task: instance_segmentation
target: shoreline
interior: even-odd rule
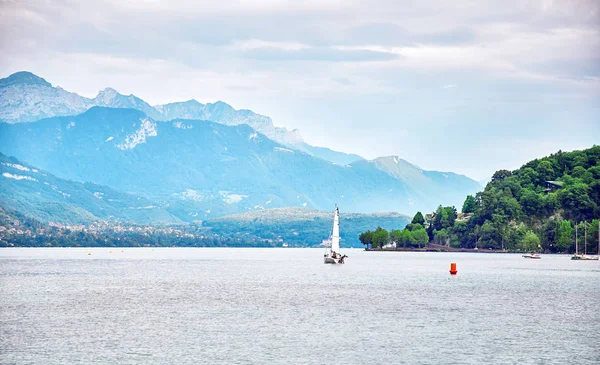
[[[422,248],[390,248],[384,249],[374,248],[365,248],[364,251],[375,252],[454,252],[477,253],[502,253],[525,254],[529,253],[531,252],[519,251],[513,251],[493,249],[478,249],[456,248],[444,246],[429,246]],[[542,254],[549,254],[547,253],[539,253]],[[565,254],[563,253],[555,253],[558,254]]]

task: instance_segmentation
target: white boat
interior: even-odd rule
[[[530,253],[532,254],[528,254],[522,255],[523,258],[536,259],[541,259],[541,256],[539,254],[535,253]]]
[[[348,256],[340,254],[340,247],[339,224],[339,210],[336,205],[334,213],[333,226],[331,235],[329,239],[324,241],[326,248],[324,259],[324,264],[344,264],[344,259]]]

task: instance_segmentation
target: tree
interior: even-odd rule
[[[591,224],[588,225],[588,229],[587,231],[588,237],[587,241],[588,243],[587,252],[589,253],[593,253],[600,254],[598,251],[599,246],[598,243],[598,239],[599,219],[594,219],[596,220],[592,220]]]
[[[432,222],[434,229],[438,230],[438,231],[442,229],[447,228],[453,227],[455,221],[457,217],[457,213],[455,207],[451,207],[449,206],[445,207],[439,206],[434,217]]]
[[[373,244],[373,232],[369,230],[367,230],[367,231],[360,234],[359,237],[359,241],[364,245]]]
[[[582,220],[592,219],[594,211],[597,210],[597,204],[591,200],[589,195],[590,189],[587,184],[575,182],[574,184],[566,186],[558,191],[558,198],[563,209],[565,209],[568,213],[567,217],[577,220],[577,221]]]
[[[425,220],[421,212],[419,210],[415,215],[411,222],[411,224],[417,224],[424,225],[425,221]]]
[[[412,247],[415,243],[414,238],[412,234],[408,229],[403,229],[405,230],[402,230],[400,235],[399,242],[402,246],[403,247]]]
[[[520,243],[521,245],[521,249],[524,251],[532,251],[530,252],[536,251],[541,248],[540,244],[540,240],[538,236],[532,231],[528,230],[525,234]]]
[[[532,189],[537,185],[540,180],[538,172],[533,169],[534,168],[528,167],[520,171],[519,178],[519,185],[523,187]]]
[[[542,228],[542,248],[545,250],[555,251],[556,242],[557,224],[556,219],[552,218],[543,223]]]
[[[533,191],[529,189],[523,189],[520,199],[520,203],[523,211],[527,216],[537,216],[540,212],[540,210],[542,203],[539,195]]]
[[[381,248],[389,242],[389,235],[388,231],[380,227],[377,227],[377,228],[373,234],[373,247],[377,247]]]
[[[498,180],[502,180],[512,175],[512,173],[508,170],[499,170],[494,173],[492,177],[492,182],[494,182]]]
[[[402,237],[402,230],[396,229],[394,229],[389,233],[391,241],[396,243],[396,247],[399,247],[400,245],[400,240]]]
[[[499,234],[495,226],[489,221],[487,221],[480,227],[479,232],[478,247],[487,248],[497,249],[501,247],[501,239]]]
[[[543,184],[545,181],[549,181],[554,179],[555,178],[555,174],[554,169],[551,162],[547,160],[542,160],[538,165],[536,169],[537,172],[539,176],[539,184]]]
[[[468,243],[468,239],[467,235],[469,230],[469,228],[465,222],[461,222],[457,221],[457,223],[456,221],[452,230],[453,234],[456,236],[456,240],[462,244],[466,244]]]
[[[462,208],[462,213],[471,213],[475,212],[476,206],[476,202],[475,197],[471,195],[467,195]]]
[[[413,231],[425,228],[423,226],[423,225],[416,223],[409,223],[411,224],[406,224],[408,225],[404,228],[410,231]]]
[[[438,231],[434,231],[434,242],[439,245],[448,245],[449,243],[449,239],[450,237],[446,229],[442,229]]]
[[[581,166],[577,166],[575,167],[574,167],[572,172],[571,175],[572,176],[576,178],[582,178],[586,171],[587,170],[583,167]]]
[[[573,228],[568,220],[563,220],[557,228],[556,237],[556,247],[559,252],[563,252],[568,250],[570,248],[573,241]]]
[[[412,238],[413,236],[414,241],[418,246],[420,249],[422,245],[423,247],[428,244],[429,238],[429,237],[425,229],[423,228],[416,230],[411,232]]]

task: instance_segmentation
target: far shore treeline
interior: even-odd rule
[[[530,161],[515,171],[501,170],[496,172],[483,191],[473,196],[467,196],[459,214],[455,207],[440,206],[430,214],[417,213],[411,222],[402,229],[394,229],[389,232],[381,227],[361,233],[358,240],[373,248],[421,248],[431,244],[467,249],[486,249],[516,251],[541,251],[551,253],[575,252],[575,233],[577,228],[579,240],[579,252],[598,253],[598,224],[600,216],[600,145],[582,151],[564,152],[560,151],[547,157]],[[587,229],[587,247],[584,247],[584,233]]]

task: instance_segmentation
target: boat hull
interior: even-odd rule
[[[327,264],[337,264],[337,261],[335,259],[328,257],[327,256],[324,260],[324,263]]]
[[[582,255],[573,255],[571,258],[571,260],[575,260],[590,261],[598,261],[599,259],[599,257],[588,256]]]

